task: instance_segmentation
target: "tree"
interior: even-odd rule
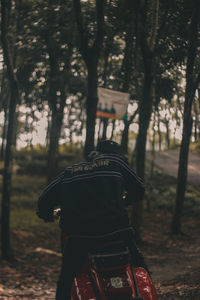
[[[153,101],[152,94],[152,90],[155,71],[155,52],[157,40],[158,21],[159,9],[159,0],[152,1],[148,2],[149,1],[136,1],[136,5],[138,22],[138,30],[137,37],[139,41],[143,63],[144,73],[143,84],[142,91],[143,89],[143,94],[139,102],[139,130],[136,142],[136,172],[138,176],[144,179],[145,173],[145,158],[146,144],[147,132],[149,125],[151,116]],[[138,238],[140,240],[140,226],[142,221],[143,209],[143,204],[142,199],[133,205],[132,214],[132,223],[135,227],[137,232]]]
[[[62,127],[67,96],[69,95],[69,82],[72,75],[71,61],[74,47],[74,25],[72,17],[72,1],[65,2],[59,1],[46,0],[41,2],[29,3],[26,5],[32,5],[32,13],[27,15],[25,20],[27,31],[23,34],[29,42],[30,38],[33,42],[29,48],[25,48],[28,57],[33,64],[26,64],[27,68],[31,71],[28,75],[25,81],[25,87],[23,87],[27,96],[25,100],[31,101],[38,105],[42,106],[44,102],[48,104],[50,116],[48,130],[48,143],[47,166],[47,181],[50,182],[55,176],[57,172],[57,167],[59,151],[59,141]],[[24,73],[19,72],[22,78]],[[24,66],[21,67],[23,72]],[[41,99],[40,103],[37,99]],[[28,82],[31,81],[32,85]]]
[[[187,173],[188,157],[190,140],[192,129],[192,117],[191,112],[194,99],[195,93],[198,87],[200,80],[200,75],[199,71],[196,67],[197,50],[199,39],[199,25],[200,3],[198,0],[194,0],[192,3],[191,13],[190,28],[190,33],[188,37],[188,51],[187,55],[186,76],[185,101],[184,108],[183,131],[179,159],[178,178],[175,204],[174,211],[171,228],[173,234],[177,234],[181,232],[181,218],[183,210],[185,190],[186,190],[187,178]]]
[[[133,63],[133,57],[134,37],[135,37],[134,24],[135,19],[134,18],[135,14],[134,13],[134,2],[132,1],[128,1],[128,5],[129,11],[127,11],[127,25],[125,39],[125,43],[124,56],[121,70],[123,83],[122,87],[122,91],[125,92],[130,92],[130,88],[131,82],[132,80],[131,75],[133,71],[132,69]],[[121,142],[122,152],[125,154],[129,153],[128,152],[128,138],[129,128],[135,117],[137,113],[137,111],[133,113],[133,115],[128,119],[130,120],[124,120],[124,129],[122,135]]]
[[[69,82],[69,77],[70,73],[69,68],[72,54],[73,46],[73,30],[71,30],[70,38],[64,41],[67,45],[68,49],[64,58],[63,59],[61,49],[63,41],[60,41],[57,35],[57,30],[62,30],[62,27],[58,29],[52,19],[59,21],[58,20],[55,15],[53,1],[49,0],[48,5],[49,12],[47,16],[47,25],[45,37],[46,47],[49,58],[50,73],[47,78],[49,94],[48,92],[48,100],[49,106],[51,110],[51,124],[49,136],[50,141],[49,145],[48,156],[48,166],[47,170],[48,182],[51,182],[55,176],[56,171],[57,169],[58,155],[59,139],[61,134],[61,130],[62,126],[67,94],[67,86]],[[59,66],[62,64],[62,67]]]
[[[94,8],[96,11],[96,21],[92,24],[92,28],[89,29],[84,26],[83,18],[83,14],[81,6],[80,0],[73,0],[77,25],[78,30],[80,38],[80,45],[79,49],[83,59],[86,65],[88,74],[87,85],[86,116],[87,114],[86,125],[86,132],[85,153],[85,157],[94,147],[94,136],[95,132],[96,112],[98,99],[97,98],[98,72],[98,63],[99,61],[101,48],[103,43],[104,31],[104,8],[106,1],[104,0],[96,0],[95,7],[92,7],[92,11]],[[89,11],[90,7],[87,5],[88,11]],[[91,32],[95,32],[92,36]]]
[[[5,0],[1,0],[1,37],[3,52],[4,62],[7,68],[7,72],[10,88],[10,92],[9,115],[8,119],[7,140],[4,163],[3,180],[2,205],[2,218],[1,231],[2,253],[2,258],[9,260],[12,256],[10,242],[10,196],[11,188],[12,166],[12,156],[13,152],[12,147],[13,141],[14,127],[14,123],[16,111],[16,106],[18,102],[19,97],[18,90],[18,85],[17,81],[16,76],[13,69],[13,62],[11,56],[10,46],[8,42],[8,17],[9,19],[7,1]]]

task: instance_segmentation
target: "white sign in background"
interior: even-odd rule
[[[102,117],[108,118],[123,119],[126,114],[127,108],[129,102],[130,94],[112,90],[98,87],[98,99],[97,116]]]

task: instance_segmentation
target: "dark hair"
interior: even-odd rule
[[[117,154],[122,155],[122,152],[121,147],[117,142],[110,140],[102,140],[98,142],[96,150],[99,152],[104,153],[113,153]]]

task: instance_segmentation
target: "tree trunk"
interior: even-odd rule
[[[169,120],[165,120],[166,132],[166,136],[165,134],[166,140],[167,149],[171,148],[170,147],[170,133],[169,124]]]
[[[74,32],[70,32],[70,41],[67,46],[68,49],[64,59],[63,72],[60,68],[60,60],[59,53],[58,49],[56,49],[59,45],[55,37],[55,27],[53,22],[52,24],[52,18],[55,18],[53,5],[55,1],[49,0],[48,3],[50,9],[47,16],[47,29],[45,37],[45,40],[49,57],[50,74],[48,79],[49,87],[49,96],[48,101],[51,112],[51,125],[49,135],[49,141],[47,173],[47,181],[48,183],[53,180],[56,175],[58,161],[59,141],[61,133],[61,129],[63,121],[64,111],[66,101],[67,89],[67,82],[63,78],[69,78],[70,72],[70,64],[71,58],[73,51],[73,45],[72,41]],[[57,95],[59,91],[60,95]]]
[[[87,65],[88,71],[88,94],[86,104],[86,132],[85,153],[85,158],[94,148],[94,140],[95,132],[96,114],[98,98],[97,97],[97,66],[96,66],[91,63]]]
[[[7,112],[7,108],[5,108],[4,111],[4,122],[2,136],[1,152],[0,157],[0,161],[3,161],[4,160],[5,148],[6,137],[7,131],[7,118],[8,118],[7,114],[8,116]]]
[[[133,53],[134,33],[135,35],[134,28],[134,1],[130,0],[129,2],[130,10],[130,14],[128,20],[128,25],[125,37],[125,44],[124,57],[121,70],[122,75],[124,72],[123,80],[123,84],[122,91],[125,92],[129,92],[130,85],[131,81],[132,68],[133,62]],[[129,130],[129,128],[134,118],[133,119],[133,115],[130,120],[124,120],[124,129],[122,134],[121,143],[122,151],[124,155],[127,155],[128,153]]]
[[[51,111],[52,110],[48,109],[47,122],[47,127],[46,134],[45,143],[47,148],[49,147],[50,141],[50,134],[51,120]]]
[[[55,178],[57,170],[58,159],[59,149],[59,142],[63,120],[65,103],[65,101],[66,97],[64,93],[61,97],[62,97],[61,103],[59,108],[55,107],[52,110],[52,114],[51,125],[49,135],[49,145],[47,165],[47,183],[49,183]]]
[[[199,138],[199,136],[198,132],[200,123],[199,116],[200,111],[199,108],[199,104],[197,100],[198,99],[194,99],[196,100],[194,103],[194,112],[195,116],[194,127],[194,136],[195,142],[197,142]]]
[[[136,146],[136,172],[139,177],[144,180],[145,172],[145,164],[146,146],[147,132],[151,116],[152,108],[152,85],[153,79],[151,75],[151,67],[149,72],[145,72],[145,76],[143,90],[143,96],[140,102],[139,107],[139,132],[137,137]],[[140,230],[143,218],[143,200],[141,199],[134,204],[132,210],[131,219],[131,223],[136,230],[136,239],[139,240],[141,239]]]
[[[159,150],[160,152],[162,149],[162,135],[160,127],[160,118],[159,111],[157,111],[157,120],[158,132],[158,136]]]
[[[128,136],[129,132],[130,122],[126,121],[124,121],[124,129],[122,133],[121,144],[122,153],[125,155],[127,155],[128,151]]]
[[[148,68],[150,70],[145,72],[145,76],[143,90],[143,96],[139,104],[139,132],[137,137],[136,146],[136,171],[139,177],[143,179],[144,181],[145,173],[145,160],[146,146],[147,132],[149,125],[151,116],[152,108],[152,88],[153,78],[151,74],[152,72],[151,66],[151,62],[150,61]]]
[[[12,254],[10,242],[10,203],[11,189],[12,167],[12,156],[13,152],[12,147],[13,140],[14,124],[16,107],[18,100],[18,88],[17,81],[15,75],[13,71],[12,61],[10,55],[10,51],[7,39],[7,18],[8,20],[7,11],[7,1],[1,0],[1,37],[3,52],[4,62],[7,67],[7,71],[10,88],[10,94],[9,115],[8,120],[7,141],[5,153],[5,157],[3,175],[3,180],[2,203],[2,211],[1,238],[2,246],[1,244],[2,254],[2,258],[8,260],[12,259]]]
[[[154,112],[153,127],[153,133],[151,147],[151,175],[152,177],[154,172],[155,158],[155,154],[156,156],[155,150],[155,146],[156,132],[155,128],[156,122],[156,112]]]
[[[114,118],[112,121],[112,128],[110,140],[111,139],[112,141],[114,134],[116,124],[116,120]]]
[[[179,234],[181,231],[181,220],[184,204],[184,198],[186,189],[187,179],[188,157],[190,140],[192,128],[192,118],[191,111],[196,89],[197,90],[200,79],[199,73],[195,81],[195,61],[197,49],[198,39],[198,27],[200,8],[200,1],[196,0],[193,3],[193,9],[191,19],[191,23],[190,28],[191,32],[189,36],[190,37],[188,45],[187,65],[186,70],[186,87],[185,94],[184,113],[183,132],[179,159],[178,178],[175,204],[173,217],[172,221],[171,228],[173,234]]]
[[[154,52],[156,45],[156,41],[158,26],[159,0],[154,0],[156,1],[148,2],[151,4],[152,14],[148,16],[146,4],[149,4],[144,2],[137,1],[136,5],[138,20],[138,29],[137,38],[139,39],[144,65],[144,73],[143,90],[143,94],[139,103],[139,130],[136,143],[136,172],[139,177],[144,180],[145,174],[145,158],[146,148],[147,132],[149,125],[151,116],[153,100],[152,97],[153,80],[155,71],[154,56]],[[136,237],[139,241],[141,239],[140,232],[143,216],[143,199],[134,204],[132,211],[131,222],[136,230]],[[150,21],[149,19],[151,15],[152,19]],[[147,26],[151,23],[148,29]]]
[[[96,19],[97,27],[96,34],[92,46],[89,45],[89,39],[87,35],[87,31],[83,25],[83,17],[81,9],[81,5],[80,0],[74,0],[74,6],[77,25],[80,37],[80,51],[83,58],[86,64],[88,72],[88,83],[87,87],[88,93],[86,103],[86,112],[87,116],[86,123],[86,139],[84,153],[85,151],[85,158],[94,148],[95,125],[96,119],[96,112],[98,99],[97,96],[98,72],[97,68],[101,50],[103,42],[104,32],[103,28],[104,26],[104,7],[107,0],[96,0]]]
[[[103,123],[103,131],[102,138],[104,141],[107,137],[107,132],[108,122],[108,118],[104,118]]]

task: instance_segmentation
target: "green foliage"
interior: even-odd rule
[[[23,175],[27,174],[28,175],[38,175],[47,176],[47,152],[46,147],[38,146],[31,148],[30,147],[23,148],[15,152],[15,162],[16,166],[17,174]],[[66,167],[83,160],[83,147],[73,143],[71,144],[64,144],[60,146],[59,151],[58,168],[57,173],[61,172]]]
[[[149,205],[152,210],[156,208],[162,209],[164,211],[168,211],[172,212],[173,210],[175,200],[176,196],[176,186],[177,182],[175,178],[165,174],[158,168],[154,168],[154,172],[152,175],[150,169],[150,165],[147,164],[147,169],[146,180],[145,187],[146,185],[145,199],[145,203],[148,208]],[[185,215],[200,214],[200,191],[196,188],[189,184],[188,183],[185,195],[184,213]]]
[[[29,160],[22,162],[24,161],[19,162],[18,165],[19,169],[18,167],[17,173],[23,175],[21,174],[38,175],[45,175],[47,171],[47,164],[45,160],[38,160],[34,159],[36,160]]]
[[[21,150],[16,150],[14,156],[14,157],[16,160],[17,161],[34,160],[36,159],[38,160],[42,160],[46,159],[47,153],[47,148],[40,145],[36,146],[32,147],[34,148],[26,147],[19,149]]]
[[[54,224],[45,223],[36,216],[37,200],[42,191],[46,185],[46,178],[42,176],[15,175],[13,178],[13,184],[11,204],[11,229],[18,229],[30,231],[44,230],[45,231],[55,231],[58,225],[56,221]],[[154,174],[151,176],[149,166],[147,166],[146,188],[145,199],[146,206],[150,203],[151,210],[157,209],[161,209],[162,211],[171,212],[173,208],[173,204],[175,199],[176,187],[176,180],[172,177],[166,175],[156,168]],[[184,215],[192,215],[200,213],[200,191],[188,184],[188,186],[185,197],[185,202]],[[0,176],[0,185],[2,180],[2,176]]]
[[[38,198],[42,191],[45,187],[46,183],[46,177],[33,176],[35,177],[24,175],[17,175],[13,177],[13,184],[11,204],[11,228],[16,229],[31,231],[36,230],[46,230],[50,226],[37,217],[36,213],[37,207],[37,202]],[[52,231],[58,225],[56,224],[51,227]]]
[[[40,193],[46,182],[44,177],[40,177],[36,176],[35,177],[27,176],[27,174],[25,175],[15,175],[13,176],[12,193],[13,197],[14,197],[18,194],[28,198],[33,198]]]
[[[192,143],[190,145],[190,150],[193,151],[194,151],[200,154],[200,141]]]

